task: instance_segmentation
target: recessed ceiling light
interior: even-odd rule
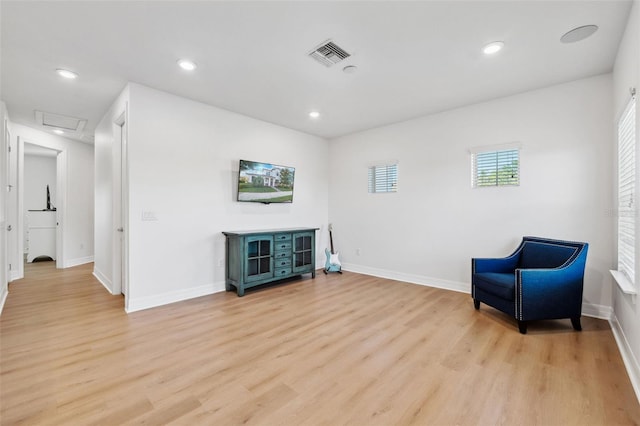
[[[585,25],[573,29],[564,34],[560,39],[562,43],[572,43],[580,41],[585,39],[595,33],[598,29],[598,25]]]
[[[356,72],[357,70],[357,66],[353,65],[348,65],[343,68],[343,72],[345,73],[352,74]]]
[[[68,79],[76,79],[78,76],[78,74],[69,70],[58,68],[60,69],[56,69],[56,72],[61,76]]]
[[[496,53],[501,50],[504,46],[504,42],[500,41],[496,41],[488,44],[484,46],[483,51],[483,53],[487,55],[491,55]]]
[[[54,129],[53,132],[59,135],[65,134],[63,133],[65,132],[59,129]]]
[[[188,71],[192,71],[196,69],[197,67],[197,65],[193,62],[188,60],[182,59],[177,61],[178,65],[183,69]]]
[[[311,111],[309,114],[310,117],[315,119],[318,118],[319,118],[320,114],[318,111]]]

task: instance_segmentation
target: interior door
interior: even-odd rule
[[[128,286],[127,241],[128,230],[127,215],[128,204],[127,199],[127,184],[128,180],[127,171],[127,125],[125,119],[125,112],[114,123],[115,127],[114,132],[116,136],[116,140],[114,144],[114,161],[113,186],[114,190],[113,197],[113,222],[115,226],[113,242],[113,293],[122,293],[125,297],[125,309],[127,309]]]
[[[120,230],[119,235],[120,234],[119,242],[120,246],[120,277],[122,294],[126,297],[128,294],[127,265],[127,258],[126,225],[127,191],[126,185],[127,181],[127,134],[126,123],[123,122],[120,128],[121,137],[120,156]]]

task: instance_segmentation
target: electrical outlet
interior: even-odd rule
[[[359,256],[361,255],[361,250],[362,249],[358,248],[356,250],[356,255]]]
[[[222,268],[223,266],[224,268],[224,260],[225,259],[222,258],[218,259],[218,267]]]
[[[84,245],[82,242],[80,245],[80,249],[84,249]]]

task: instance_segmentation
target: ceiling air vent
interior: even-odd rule
[[[330,67],[335,64],[343,60],[351,55],[343,49],[330,40],[328,40],[315,49],[309,53],[309,56],[327,67]]]
[[[68,131],[79,132],[83,130],[87,122],[86,119],[45,112],[35,110],[35,115],[36,121],[39,125]]]

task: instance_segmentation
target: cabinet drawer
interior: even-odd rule
[[[292,245],[290,241],[288,242],[278,242],[274,244],[276,250],[278,251],[291,250]]]
[[[289,265],[289,267],[279,268],[275,269],[274,277],[285,277],[292,274],[292,269]]]
[[[286,267],[291,265],[291,258],[282,258],[274,260],[275,268],[279,268]]]
[[[276,242],[285,241],[290,241],[291,239],[291,234],[276,234],[275,236],[274,234],[274,239]]]
[[[275,251],[274,257],[276,260],[279,259],[284,258],[291,257],[291,251],[277,251],[276,253]]]

